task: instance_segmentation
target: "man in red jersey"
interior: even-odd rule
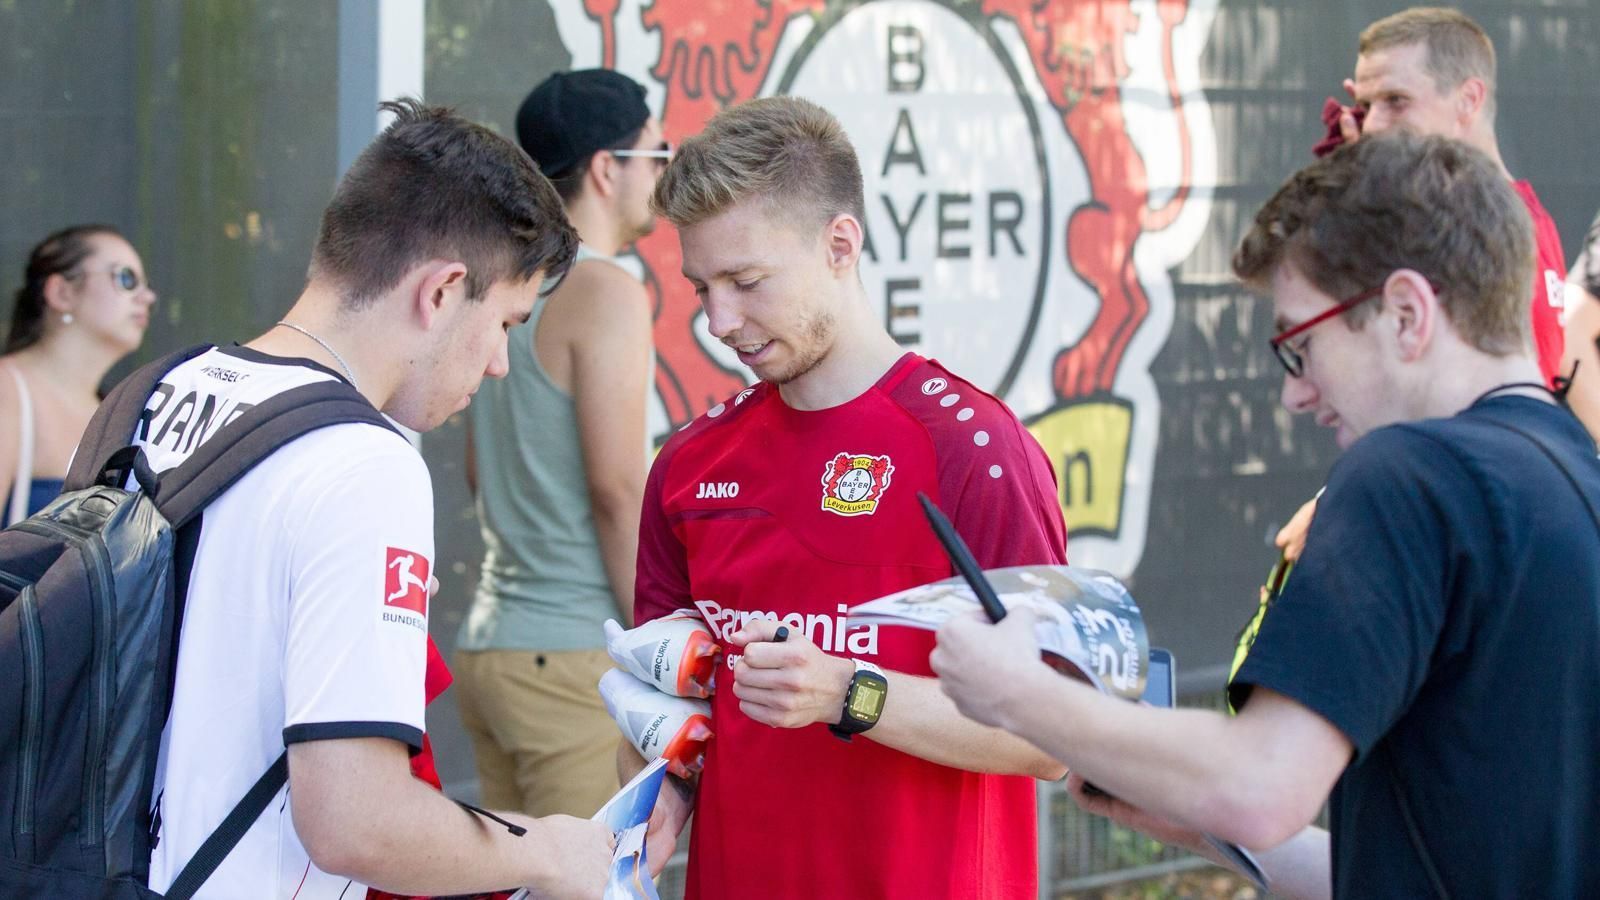
[[[1005,405],[936,363],[899,348],[877,316],[857,272],[865,238],[862,178],[854,149],[832,115],[802,99],[772,96],[724,111],[682,146],[656,188],[655,207],[680,230],[684,274],[697,289],[711,335],[735,350],[761,383],[714,407],[668,441],[653,465],[645,493],[636,588],[635,621],[646,622],[683,607],[698,608],[723,648],[713,702],[715,731],[697,789],[663,789],[648,853],[653,867],[662,867],[691,808],[695,810],[687,890],[690,898],[1023,898],[1037,895],[1034,778],[1057,779],[1064,769],[1026,742],[963,717],[942,693],[928,666],[932,635],[906,628],[846,628],[845,613],[852,604],[952,575],[952,566],[924,521],[916,496],[923,491],[947,511],[983,566],[1065,562],[1065,532],[1051,469],[1042,450]],[[626,743],[619,763],[626,778],[643,763]]]
[[[1414,7],[1376,21],[1361,32],[1354,78],[1345,80],[1344,86],[1357,105],[1342,112],[1338,126],[1345,142],[1392,128],[1459,139],[1488,154],[1527,206],[1534,225],[1536,260],[1532,289],[1533,332],[1541,373],[1552,385],[1561,363],[1563,346],[1562,313],[1566,265],[1556,227],[1527,180],[1514,180],[1502,161],[1494,129],[1496,109],[1496,57],[1492,41],[1477,23],[1456,9],[1439,7]]]
[[[1219,859],[1200,831],[1255,849],[1275,897],[1600,897],[1600,836],[1600,707],[1591,702],[1600,673],[1600,543],[1593,521],[1600,474],[1591,438],[1541,387],[1527,332],[1525,287],[1534,252],[1526,208],[1488,155],[1453,139],[1396,132],[1362,140],[1293,175],[1256,216],[1233,259],[1234,272],[1252,289],[1271,293],[1276,333],[1270,343],[1285,371],[1282,405],[1335,429],[1341,448],[1299,563],[1274,602],[1227,693],[1240,714],[1144,708],[1101,695],[1045,667],[1025,612],[993,626],[965,616],[944,624],[931,660],[943,688],[977,718],[1013,729],[1073,767],[1070,789],[1083,808]],[[1085,795],[1084,777],[1119,800]],[[1311,825],[1327,809],[1329,828]]]
[[[1532,334],[1541,375],[1553,388],[1563,371],[1564,330],[1562,325],[1564,256],[1555,225],[1528,181],[1513,179],[1500,154],[1494,128],[1496,108],[1496,58],[1493,44],[1479,24],[1455,8],[1414,7],[1373,22],[1360,35],[1354,78],[1344,80],[1344,88],[1356,103],[1338,114],[1339,139],[1330,138],[1313,150],[1320,155],[1366,134],[1401,128],[1420,135],[1438,135],[1462,140],[1487,154],[1525,203],[1533,223],[1536,255],[1531,300]],[[1291,565],[1304,541],[1316,504],[1315,498],[1306,502],[1276,536],[1276,544]],[[1600,372],[1577,376],[1569,389],[1570,402],[1581,408],[1600,408]]]

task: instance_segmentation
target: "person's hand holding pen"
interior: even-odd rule
[[[740,702],[740,709],[752,719],[772,727],[797,728],[820,722],[834,725],[841,717],[854,666],[851,660],[828,655],[802,634],[794,634],[786,625],[762,619],[750,621],[727,639],[734,652],[743,652],[734,667],[733,692]]]
[[[950,521],[925,494],[918,492],[918,499],[934,532],[954,566],[968,584],[983,610],[981,615],[951,617],[937,632],[937,645],[929,659],[943,692],[952,699],[962,714],[982,724],[1005,728],[1004,699],[1016,695],[1016,688],[1026,680],[1050,669],[1042,662],[1036,632],[1037,614],[1024,608],[1009,616],[981,567]]]

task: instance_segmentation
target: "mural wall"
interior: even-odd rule
[[[1336,453],[1330,437],[1277,404],[1282,375],[1268,349],[1270,307],[1234,286],[1227,260],[1249,217],[1290,172],[1309,161],[1321,103],[1351,71],[1360,28],[1405,3],[1253,0],[427,0],[425,94],[507,134],[525,92],[553,70],[606,65],[639,79],[674,141],[695,132],[717,109],[746,98],[789,92],[834,109],[854,139],[866,173],[870,243],[862,275],[892,334],[1001,397],[1025,418],[1056,464],[1076,564],[1107,568],[1129,580],[1156,641],[1176,651],[1182,689],[1213,687],[1272,557],[1269,536],[1320,483]],[[320,211],[336,179],[336,5],[247,0],[48,3],[43,0],[0,0],[0,206],[0,320],[6,319],[26,248],[46,231],[77,220],[108,220],[130,233],[161,296],[142,359],[193,340],[246,340],[275,321],[297,295]],[[1499,133],[1509,169],[1534,183],[1564,236],[1569,257],[1600,201],[1593,147],[1600,146],[1600,20],[1595,2],[1478,1],[1459,4],[1490,31],[1500,56]],[[658,376],[650,425],[657,438],[740,390],[749,376],[705,333],[695,300],[678,273],[676,235],[662,227],[630,259],[657,304]],[[461,470],[460,418],[425,437],[423,448],[435,481],[440,592],[430,627],[448,652],[475,583],[482,546]],[[445,780],[470,791],[471,761],[449,694],[429,712]]]
[[[715,111],[746,98],[786,92],[814,99],[837,113],[856,143],[866,177],[869,248],[862,275],[889,328],[906,346],[939,359],[1012,405],[1055,461],[1074,563],[1110,569],[1129,581],[1159,642],[1176,650],[1182,684],[1214,687],[1274,552],[1269,537],[1318,486],[1336,452],[1330,437],[1278,405],[1281,372],[1268,349],[1270,306],[1234,285],[1227,261],[1249,217],[1288,174],[1311,159],[1321,104],[1351,72],[1360,28],[1404,4],[1119,0],[714,0],[552,0],[533,9],[485,0],[431,0],[430,35],[458,32],[430,48],[428,92],[508,132],[517,105],[530,87],[554,69],[610,66],[640,81],[672,140],[695,133]],[[1600,89],[1575,73],[1600,71],[1600,18],[1587,11],[1467,2],[1496,41],[1501,63],[1500,139],[1509,166],[1538,187],[1571,244],[1600,202],[1600,178],[1580,160],[1600,130],[1581,110]],[[657,302],[658,377],[651,416],[657,438],[741,390],[749,376],[705,331],[697,304],[678,271],[676,234],[662,226],[630,261]],[[498,47],[534,28],[521,85],[508,80]],[[454,465],[455,436],[430,435],[430,459]],[[476,537],[457,534],[471,581]],[[480,39],[496,63],[477,63],[470,51]]]

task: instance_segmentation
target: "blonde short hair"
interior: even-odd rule
[[[863,180],[856,153],[839,121],[820,106],[798,97],[778,96],[747,101],[715,115],[701,133],[684,141],[657,185],[651,203],[656,213],[681,228],[704,221],[747,199],[758,198],[781,212],[782,220],[804,227],[819,227],[840,213],[849,213],[865,226]]]
[[[1426,70],[1441,92],[1452,90],[1470,78],[1476,77],[1483,81],[1487,89],[1485,112],[1493,115],[1497,64],[1493,44],[1484,29],[1468,16],[1453,8],[1437,7],[1414,7],[1376,21],[1362,31],[1359,42],[1360,54],[1419,44],[1426,46]]]

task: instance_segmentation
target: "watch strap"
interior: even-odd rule
[[[869,673],[876,676],[887,685],[887,677],[883,669],[872,663],[857,658],[853,659],[854,673],[846,693],[839,723],[828,725],[830,733],[846,742],[850,742],[853,735],[866,732],[877,724],[876,720],[869,723],[863,722],[850,716],[849,711],[855,698],[863,673]]]

